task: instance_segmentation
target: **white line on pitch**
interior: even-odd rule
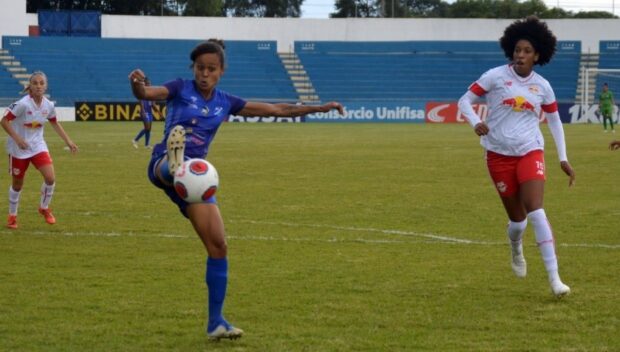
[[[444,242],[452,242],[466,244],[501,244],[498,242],[494,242],[478,241],[465,239],[461,239],[447,236],[428,233],[420,233],[407,231],[370,228],[361,228],[345,226],[341,226],[318,224],[302,224],[283,222],[273,222],[249,220],[231,220],[231,222],[235,222],[235,221],[254,224],[269,225],[274,225],[294,227],[324,228],[329,229],[356,232],[376,232],[385,234],[406,236],[421,237]]]
[[[240,222],[254,224],[296,227],[319,228],[323,228],[355,232],[369,232],[425,238],[428,240],[412,241],[382,239],[373,239],[355,238],[351,239],[339,238],[330,238],[326,239],[314,238],[295,238],[268,236],[240,235],[229,235],[228,239],[240,240],[298,242],[348,243],[396,244],[401,243],[434,243],[457,244],[486,245],[506,245],[506,242],[479,241],[455,238],[447,236],[398,230],[391,230],[372,228],[362,228],[315,224],[301,224],[282,222],[273,222],[249,220],[233,220],[230,222]],[[183,235],[179,234],[161,233],[109,232],[67,232],[45,231],[40,230],[36,231],[20,232],[26,235],[49,236],[57,235],[71,237],[116,237],[165,238],[188,239],[196,238],[194,234]],[[555,244],[562,247],[600,248],[611,249],[620,249],[620,245],[609,244],[585,243],[580,244],[560,243]],[[21,233],[10,230],[0,230],[0,234],[19,234]]]
[[[349,227],[320,224],[305,224],[282,222],[276,222],[249,220],[230,220],[230,222],[240,222],[254,224],[283,226],[296,227],[319,228],[323,228],[337,230],[342,230],[354,232],[373,232],[394,235],[421,237],[436,240],[433,242],[440,242],[460,244],[496,245],[506,245],[506,242],[493,241],[481,241],[455,238],[450,236],[399,230],[395,230],[371,228],[365,228]],[[584,243],[580,244],[560,243],[556,243],[556,245],[564,247],[606,248],[609,249],[620,249],[620,244],[616,245],[612,244]]]

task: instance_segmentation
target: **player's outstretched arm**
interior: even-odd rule
[[[301,116],[312,113],[323,112],[328,112],[332,110],[337,110],[340,114],[344,114],[343,106],[337,102],[331,102],[321,105],[298,105],[282,103],[274,104],[248,101],[243,109],[237,113],[238,115],[245,116],[265,116],[288,117]]]
[[[147,78],[144,72],[139,69],[135,69],[130,73],[128,77],[133,94],[137,99],[142,100],[164,100],[168,98],[169,92],[167,88],[163,86],[148,86],[144,84]]]

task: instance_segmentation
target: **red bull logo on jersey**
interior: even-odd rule
[[[502,100],[502,105],[504,105],[512,107],[512,110],[516,112],[520,112],[529,111],[535,112],[535,106],[524,98],[525,97],[519,96],[517,96],[513,98],[509,98]]]
[[[41,123],[37,121],[35,121],[28,123],[24,123],[24,127],[29,128],[39,128],[43,127],[42,123]]]

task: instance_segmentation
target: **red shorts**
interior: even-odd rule
[[[487,164],[489,172],[498,192],[501,197],[508,197],[517,193],[519,189],[519,185],[528,181],[535,180],[545,180],[544,153],[542,150],[535,150],[523,156],[507,156],[490,151],[487,151],[486,156]]]
[[[9,172],[13,177],[20,178],[24,178],[26,171],[31,163],[38,169],[41,167],[52,164],[52,160],[50,154],[47,152],[41,152],[29,158],[23,159],[16,158],[9,154]]]

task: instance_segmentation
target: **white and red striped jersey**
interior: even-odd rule
[[[38,107],[30,95],[27,95],[9,106],[3,116],[11,121],[11,126],[17,134],[21,136],[30,147],[27,149],[21,149],[10,136],[7,140],[7,150],[9,154],[17,158],[22,159],[29,158],[39,153],[48,151],[47,145],[43,137],[43,126],[46,121],[56,121],[56,114],[54,104],[45,97]]]
[[[486,122],[489,128],[489,133],[481,138],[481,145],[486,149],[503,155],[514,156],[522,156],[534,150],[544,150],[544,140],[539,127],[541,112],[552,113],[558,110],[555,95],[548,81],[534,71],[527,77],[521,77],[516,73],[511,65],[503,65],[489,70],[470,86],[469,90],[480,97],[485,96],[489,110]]]

